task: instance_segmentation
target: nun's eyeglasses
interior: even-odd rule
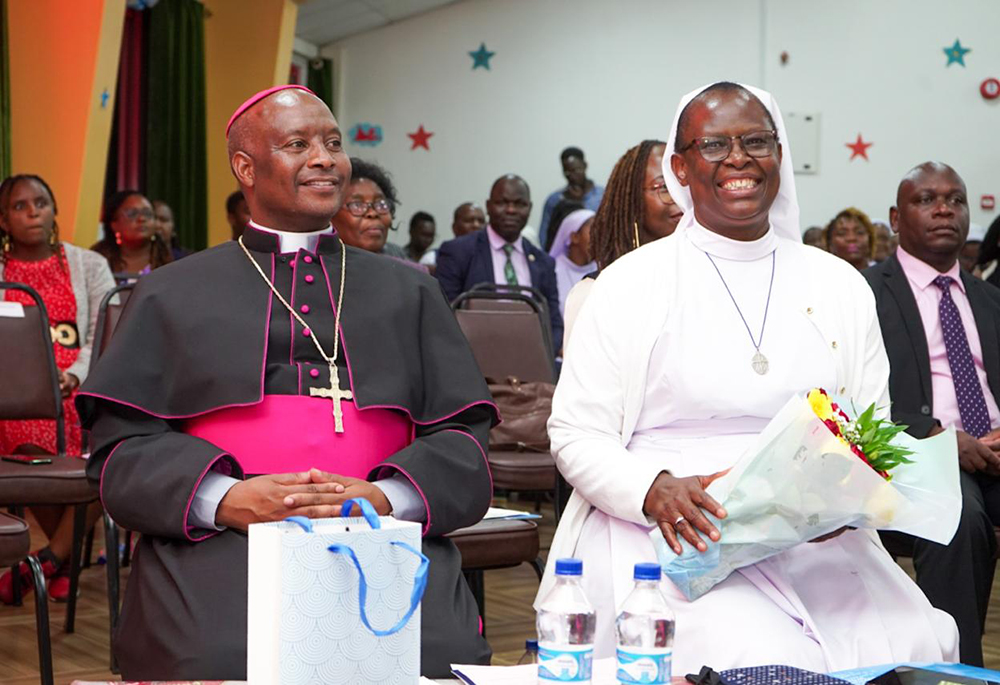
[[[739,138],[743,151],[749,156],[755,158],[763,158],[774,154],[777,148],[777,132],[773,130],[752,132],[737,136],[710,136],[693,139],[690,143],[681,149],[682,153],[695,145],[706,162],[720,162],[724,160],[731,154],[733,141]]]

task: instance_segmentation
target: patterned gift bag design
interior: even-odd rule
[[[420,601],[426,581],[427,561],[420,552],[421,525],[377,516],[366,501],[370,517],[312,520],[310,533],[293,520],[250,526],[248,617],[248,682],[255,685],[324,685],[374,683],[410,685],[420,681]]]

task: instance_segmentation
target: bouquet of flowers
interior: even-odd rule
[[[689,599],[695,599],[739,569],[848,526],[898,531],[947,545],[957,529],[962,507],[955,433],[952,429],[920,441],[904,433],[905,427],[879,417],[874,404],[852,418],[841,403],[820,388],[790,399],[731,470],[708,486],[707,492],[728,511],[723,521],[704,513],[720,531],[720,541],[705,540],[709,550],[701,553],[681,539],[682,555],[673,553],[657,527],[649,533],[665,573]]]

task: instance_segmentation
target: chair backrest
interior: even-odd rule
[[[0,282],[0,301],[4,300],[8,290],[16,290],[27,294],[34,302],[35,306],[23,306],[23,315],[4,315],[0,312],[0,410],[0,420],[52,419],[56,420],[56,446],[59,454],[65,453],[65,432],[62,400],[59,383],[59,374],[55,359],[49,321],[43,301],[35,290],[26,285],[18,283]],[[13,312],[16,307],[4,307],[5,312],[8,308]]]
[[[504,379],[513,376],[524,382],[555,382],[555,372],[550,330],[545,311],[527,296],[507,294],[500,295],[522,309],[479,309],[477,301],[488,300],[490,305],[497,304],[497,293],[467,292],[455,299],[453,306],[460,327],[467,338],[482,372],[487,378]]]
[[[129,283],[116,286],[105,295],[99,307],[96,330],[90,362],[90,370],[93,370],[99,357],[103,354],[109,343],[120,319],[123,310],[134,288],[134,284]]]

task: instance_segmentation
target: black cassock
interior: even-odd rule
[[[110,344],[77,399],[83,424],[93,432],[88,476],[100,486],[104,506],[118,524],[142,534],[126,592],[115,646],[125,680],[245,679],[246,674],[247,536],[229,529],[216,534],[188,527],[189,511],[194,493],[209,469],[246,477],[237,459],[210,442],[185,432],[186,419],[233,407],[251,407],[270,395],[310,395],[310,388],[329,388],[329,369],[301,327],[272,294],[237,243],[231,242],[191,256],[141,278]],[[396,471],[407,476],[427,504],[423,550],[432,562],[422,606],[422,673],[433,678],[449,675],[451,662],[488,663],[491,651],[480,633],[476,605],[462,575],[460,553],[444,533],[479,522],[493,495],[485,451],[497,415],[481,373],[435,279],[387,257],[348,248],[338,364],[342,388],[350,382],[358,412],[390,410],[412,419],[414,440],[367,474],[370,481]],[[279,291],[304,317],[326,352],[332,354],[335,304],[340,282],[342,245],[335,236],[321,236],[315,254],[281,255],[277,236],[250,228],[243,241]],[[336,471],[336,455],[322,455],[325,470]]]

